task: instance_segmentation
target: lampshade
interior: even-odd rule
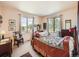
[[[4,35],[5,33],[5,31],[1,31],[0,34]]]

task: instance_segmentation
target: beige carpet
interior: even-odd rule
[[[19,47],[16,46],[13,50],[12,57],[19,57],[28,52],[33,56],[31,57],[38,57],[40,56],[36,53],[38,52],[35,52],[32,48],[30,39],[29,41],[25,41],[23,45],[22,43]]]

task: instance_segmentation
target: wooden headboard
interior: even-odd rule
[[[64,30],[61,30],[61,35],[62,37],[66,36],[70,36],[74,37],[78,36],[77,33],[76,27],[68,29]]]
[[[70,36],[69,30],[61,30],[61,37],[68,36]]]

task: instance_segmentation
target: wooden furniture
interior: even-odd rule
[[[52,57],[50,56],[55,57],[68,57],[69,55],[69,40],[68,39],[64,39],[63,44],[64,49],[60,49],[53,47],[50,46],[45,44],[44,43],[40,41],[35,38],[33,38],[32,42],[31,42],[34,50],[41,54],[42,56],[49,57],[49,56]],[[68,30],[61,30],[61,35],[62,37],[67,36],[72,36],[74,39],[74,47],[73,56],[76,56],[78,51],[78,46],[77,48],[78,44],[78,40],[77,42],[78,38],[77,31],[76,32],[76,27],[72,28]],[[39,36],[37,32],[38,38],[39,38],[40,34]]]
[[[14,39],[14,45],[17,45],[19,47],[20,42],[21,43],[24,43],[24,40],[21,34],[19,33],[15,33],[14,37],[13,35]]]
[[[14,36],[14,45],[17,45],[19,48],[20,43],[24,43],[24,42],[23,38],[18,38],[18,40],[16,36]]]
[[[69,40],[65,39],[63,43],[64,47],[63,49],[60,49],[53,47],[50,46],[45,44],[42,42],[36,39],[33,39],[32,41],[32,45],[35,51],[36,51],[42,55],[42,56],[49,57],[68,57],[69,55],[69,47],[68,49],[69,45]]]
[[[6,42],[1,42],[0,40],[0,57],[7,57],[11,56],[12,52],[12,41],[10,40]],[[2,39],[5,40],[7,39]]]
[[[72,36],[74,39],[74,47],[73,56],[76,56],[78,53],[78,36],[77,32],[76,27],[72,28],[68,29],[70,30],[61,30],[61,35],[62,37],[67,36]]]

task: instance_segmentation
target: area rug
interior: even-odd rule
[[[32,55],[28,52],[23,55],[20,57],[32,57]]]

